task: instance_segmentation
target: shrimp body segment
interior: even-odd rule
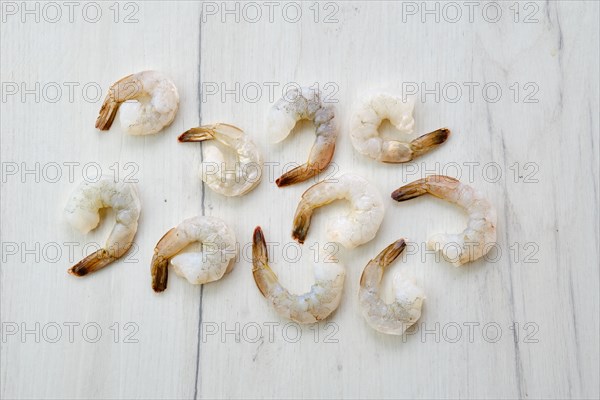
[[[305,181],[326,169],[333,157],[338,130],[336,125],[334,108],[323,104],[320,91],[305,87],[291,89],[281,99],[276,102],[269,113],[267,121],[268,133],[277,142],[284,140],[289,134],[299,120],[307,119],[313,121],[316,127],[316,139],[311,150],[308,161],[304,164],[289,171],[276,180],[277,186],[282,187]]]
[[[157,133],[173,121],[178,110],[179,102],[179,97],[177,89],[172,81],[163,74],[155,71],[144,71],[124,77],[111,86],[100,110],[96,123],[96,128],[102,130],[109,130],[119,109],[122,129],[131,135],[145,135]]]
[[[208,216],[198,216],[184,220],[176,227],[168,231],[160,240],[155,247],[151,265],[152,287],[155,292],[163,292],[167,286],[169,260],[177,275],[183,277],[193,284],[203,284],[221,279],[225,273],[230,271],[232,259],[236,256],[236,239],[233,231],[220,219]],[[202,243],[202,252],[189,252],[179,253],[188,245],[196,242]]]
[[[394,277],[393,288],[395,300],[389,304],[384,302],[379,295],[380,284],[385,268],[393,262],[402,252],[406,245],[404,240],[400,239],[387,247],[368,263],[363,272],[360,279],[359,300],[362,313],[367,322],[376,330],[386,334],[401,335],[420,318],[422,305],[425,296],[421,288],[416,285],[414,278],[401,272]]]
[[[309,230],[312,215],[315,209],[332,202],[336,200],[345,199],[350,202],[350,210],[348,214],[331,218],[328,223],[327,230],[327,236],[330,241],[337,242],[350,249],[372,240],[375,236],[383,219],[384,213],[383,201],[376,187],[362,177],[352,174],[345,174],[335,180],[319,182],[305,191],[296,210],[294,218],[292,235],[299,243],[303,243]]]
[[[421,136],[411,141],[406,142],[399,140],[386,140],[379,136],[378,128],[383,120],[387,119],[400,133],[409,134],[413,133],[414,123],[413,115],[414,103],[412,99],[405,101],[400,97],[385,93],[380,93],[369,98],[357,108],[351,119],[350,126],[350,135],[354,148],[360,153],[381,162],[392,163],[404,163],[431,150],[446,141],[451,133],[446,127]]]
[[[120,182],[115,182],[112,177],[101,177],[97,182],[83,182],[73,191],[65,207],[65,216],[71,226],[85,234],[95,228],[100,221],[99,210],[108,207],[112,208],[116,215],[116,223],[107,240],[105,247],[89,255],[72,267],[68,272],[75,276],[83,276],[101,269],[122,256],[129,250],[137,230],[141,206],[136,186],[132,183]]]
[[[404,201],[428,193],[445,200],[458,205],[466,210],[469,218],[467,227],[461,233],[455,234],[448,234],[438,233],[429,238],[427,244],[428,249],[432,250],[441,251],[445,259],[457,266],[473,261],[485,255],[496,244],[496,230],[497,218],[496,211],[492,204],[485,198],[481,192],[451,177],[439,175],[432,175],[408,184],[392,192],[392,198],[397,201]]]
[[[205,148],[205,156],[201,168],[201,179],[214,191],[226,196],[240,196],[246,194],[257,186],[261,178],[263,161],[262,156],[258,148],[250,138],[240,129],[232,125],[221,123],[207,125],[191,129],[185,132],[177,139],[181,142],[196,142],[214,139],[236,152],[236,159],[235,168],[227,168],[223,154],[219,148],[213,146]]]
[[[343,289],[345,270],[343,266],[337,263],[316,264],[314,269],[315,281],[309,292],[299,295],[292,294],[279,283],[277,276],[268,265],[268,255],[266,242],[261,227],[256,227],[253,236],[253,276],[258,289],[280,316],[302,324],[310,324],[327,318],[339,305]]]

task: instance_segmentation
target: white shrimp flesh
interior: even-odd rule
[[[420,318],[422,305],[425,298],[423,290],[416,285],[414,278],[402,272],[395,275],[393,282],[394,301],[388,304],[382,300],[379,293],[381,281],[385,270],[402,252],[406,245],[404,239],[400,239],[387,247],[368,263],[361,275],[359,293],[359,301],[362,313],[364,317],[371,327],[380,332],[393,335],[401,335]]]
[[[427,244],[428,249],[441,252],[445,259],[455,266],[459,266],[478,259],[486,254],[496,243],[496,232],[497,216],[495,208],[484,196],[481,192],[468,185],[462,183],[454,178],[441,175],[433,175],[418,180],[401,187],[392,193],[392,198],[399,202],[408,200],[428,193],[457,205],[465,209],[469,217],[467,226],[461,233],[455,234],[438,233],[429,237]]]
[[[155,247],[151,265],[152,287],[155,292],[163,292],[167,287],[168,273],[169,260],[176,274],[186,279],[193,284],[203,284],[221,279],[225,273],[229,272],[237,251],[235,234],[223,220],[209,216],[196,216],[183,221],[177,226],[168,231],[159,241]],[[196,242],[202,243],[202,252],[181,252],[189,245]]]
[[[155,71],[144,71],[124,77],[111,86],[103,103],[96,122],[96,128],[102,130],[109,130],[119,109],[122,129],[130,135],[145,135],[157,133],[172,123],[178,110],[179,104],[179,97],[177,89],[172,81],[163,74]]]
[[[383,120],[388,120],[400,133],[411,134],[414,126],[414,120],[412,115],[414,107],[414,101],[410,98],[403,102],[401,97],[386,93],[379,93],[368,98],[358,106],[352,116],[350,124],[350,136],[354,147],[359,153],[379,161],[389,163],[402,163],[410,161],[419,156],[428,152],[446,141],[450,134],[450,129],[442,128],[409,141],[397,140],[386,140],[380,136],[378,130]]]
[[[307,235],[314,210],[333,201],[344,199],[350,203],[350,210],[347,214],[332,218],[328,221],[327,236],[330,241],[337,242],[350,249],[372,240],[375,236],[383,219],[384,213],[383,201],[376,187],[365,179],[355,174],[345,174],[337,178],[317,183],[305,191],[297,207],[294,218],[292,235],[299,243],[303,243]]]
[[[292,294],[280,284],[277,275],[273,272],[268,263],[268,256],[267,245],[261,228],[257,227],[254,232],[252,253],[253,257],[253,277],[258,288],[262,294],[281,317],[303,324],[311,324],[326,318],[337,309],[341,299],[345,275],[345,268],[337,262],[322,264],[316,264],[314,269],[315,281],[309,292],[299,295]]]
[[[141,205],[135,184],[126,182],[115,181],[112,177],[104,176],[94,182],[82,182],[72,193],[65,207],[65,215],[67,220],[72,227],[85,234],[96,227],[100,220],[99,210],[103,208],[112,208],[115,213],[116,222],[108,238],[104,247],[86,257],[67,271],[74,276],[83,276],[98,271],[125,254],[132,245],[137,229],[141,209]]]
[[[282,187],[305,181],[326,169],[333,157],[338,130],[336,124],[334,106],[324,104],[319,90],[304,87],[291,89],[272,106],[267,121],[267,127],[269,135],[274,138],[275,142],[280,142],[287,137],[298,121],[304,119],[313,121],[316,128],[316,138],[310,153],[308,162],[285,173],[275,181],[278,187]]]
[[[219,142],[236,153],[236,162],[233,168],[227,166],[223,153],[217,146],[206,147],[201,168],[201,179],[214,191],[226,196],[240,196],[249,192],[257,186],[261,180],[263,161],[262,156],[258,148],[250,138],[240,129],[230,124],[219,123],[193,128],[185,132],[177,139],[181,142],[200,142],[213,139]]]

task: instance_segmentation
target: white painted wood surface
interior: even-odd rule
[[[457,3],[461,16],[443,3],[359,2],[302,3],[300,20],[296,23],[293,3],[257,4],[262,16],[256,21],[256,7],[241,3],[148,2],[98,3],[103,14],[95,24],[83,19],[81,2],[69,22],[68,6],[57,2],[63,18],[53,24],[54,13],[39,2],[40,21],[23,12],[22,3],[3,2],[0,28],[2,99],[1,108],[2,224],[0,396],[8,398],[593,398],[599,397],[598,76],[598,2],[501,3],[502,14],[495,23],[495,5]],[[385,198],[386,218],[375,240],[354,250],[340,249],[338,256],[348,269],[344,295],[338,311],[326,322],[299,330],[275,315],[252,282],[249,246],[253,227],[261,225],[269,242],[276,242],[273,267],[284,284],[297,292],[310,288],[315,245],[323,252],[326,217],[344,211],[344,203],[318,211],[304,246],[294,245],[289,233],[299,195],[315,180],[279,190],[273,182],[287,162],[304,163],[314,137],[311,124],[302,124],[284,143],[273,145],[265,134],[265,116],[270,105],[269,86],[277,98],[286,83],[319,84],[337,103],[341,131],[334,159],[336,174],[353,171],[373,181]],[[458,209],[430,197],[399,204],[389,198],[390,191],[429,172],[455,175],[486,192],[498,209],[498,261],[482,260],[459,269],[420,250],[395,264],[385,280],[401,268],[411,269],[428,294],[417,332],[404,338],[379,335],[362,320],[356,298],[359,276],[367,261],[399,236],[421,244],[431,232],[460,229],[466,218]],[[76,280],[65,271],[87,251],[85,243],[103,243],[111,227],[111,212],[97,230],[83,237],[68,226],[61,215],[66,197],[84,175],[94,177],[93,161],[105,172],[132,173],[138,181],[143,208],[134,252],[96,275]],[[370,89],[402,85],[407,89],[418,87],[415,115],[419,134],[447,125],[454,131],[447,144],[407,165],[382,165],[358,155],[351,146],[347,127],[353,103]],[[220,281],[196,288],[172,273],[167,291],[157,296],[150,289],[149,265],[155,243],[171,227],[196,214],[219,216],[234,227],[242,252],[233,272]],[[202,146],[177,143],[176,137],[191,126],[226,121],[246,129],[274,165],[257,189],[242,198],[225,198],[204,187],[198,177]],[[159,69],[172,77],[181,95],[180,110],[173,124],[160,135],[141,137],[124,136],[117,122],[106,134],[93,129],[103,96],[95,96],[94,87],[105,89],[119,77],[145,69]],[[39,83],[39,99],[22,91]],[[133,12],[138,23],[123,23],[125,16]],[[439,16],[424,13],[423,7],[439,11]],[[56,85],[63,91],[54,103]],[[72,100],[67,90],[76,83]],[[103,330],[95,343],[96,326]],[[496,87],[503,91],[494,103]],[[454,101],[458,86],[463,96]],[[55,179],[56,162],[62,175]]]

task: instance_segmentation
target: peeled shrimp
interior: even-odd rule
[[[284,97],[276,102],[269,113],[267,124],[270,136],[274,137],[276,142],[280,142],[286,138],[299,120],[305,119],[313,121],[316,127],[316,139],[311,150],[308,161],[304,164],[289,171],[276,180],[276,184],[280,187],[302,182],[316,175],[327,168],[334,154],[336,137],[338,132],[336,127],[334,111],[333,107],[323,105],[320,91],[309,88],[293,88],[286,93]]]
[[[425,296],[421,288],[416,285],[414,278],[410,277],[403,273],[397,274],[393,279],[394,302],[387,304],[380,298],[379,293],[380,284],[385,268],[391,264],[402,252],[406,245],[404,239],[400,239],[387,247],[368,263],[363,272],[360,279],[359,300],[363,316],[374,329],[385,334],[401,335],[420,318],[422,305]]]
[[[177,275],[183,277],[193,284],[203,284],[221,279],[225,273],[229,272],[233,264],[231,260],[236,256],[236,239],[232,230],[220,219],[208,216],[198,216],[184,220],[176,227],[168,231],[160,240],[155,247],[151,265],[152,287],[155,292],[163,292],[167,286],[169,260]],[[180,253],[185,247],[194,242],[202,242],[203,252],[188,252]]]
[[[229,124],[218,123],[213,125],[207,125],[191,129],[185,132],[177,139],[181,142],[193,142],[214,139],[236,151],[237,159],[234,169],[228,170],[221,150],[213,146],[206,148],[205,157],[201,167],[201,178],[211,189],[225,196],[240,196],[247,193],[257,186],[260,181],[262,173],[262,156],[257,147],[241,129]]]
[[[347,248],[352,248],[365,243],[374,238],[383,219],[384,209],[382,199],[376,187],[360,176],[352,174],[345,174],[335,180],[319,182],[305,191],[296,210],[292,235],[299,243],[303,243],[308,232],[313,211],[317,208],[340,199],[347,199],[350,203],[350,213],[330,219],[327,228],[327,236],[329,240],[340,243]]]
[[[492,248],[496,241],[496,228],[497,218],[495,209],[482,193],[467,185],[451,177],[439,175],[432,175],[401,187],[392,193],[392,198],[397,201],[405,201],[427,193],[456,204],[467,211],[469,218],[467,227],[460,234],[445,234],[439,233],[432,236],[428,239],[427,248],[431,250],[441,251],[443,257],[455,266],[459,266],[468,262],[476,260],[484,255]]]
[[[89,255],[67,271],[74,276],[83,276],[101,269],[125,254],[132,245],[137,229],[141,206],[136,186],[132,183],[120,182],[115,182],[112,177],[101,177],[97,182],[83,182],[73,191],[65,207],[66,218],[70,225],[85,234],[97,226],[100,220],[99,209],[108,207],[112,208],[116,215],[116,223],[107,240],[105,247]]]
[[[132,135],[143,135],[154,134],[171,124],[177,112],[179,103],[179,97],[177,89],[171,80],[161,73],[154,71],[145,71],[127,76],[118,81],[111,86],[102,106],[96,121],[96,128],[107,131],[111,126],[119,108],[120,108],[120,119],[123,130]]]
[[[345,275],[345,268],[338,263],[316,264],[314,269],[315,281],[309,292],[301,295],[293,295],[279,283],[277,276],[268,265],[268,254],[266,242],[261,227],[256,227],[253,236],[253,277],[258,288],[280,316],[302,324],[310,324],[325,319],[337,308],[340,303]]]
[[[400,163],[407,162],[431,150],[446,141],[451,132],[446,127],[421,136],[411,141],[407,142],[400,140],[386,140],[379,136],[378,128],[384,119],[389,119],[390,123],[402,134],[411,134],[414,126],[413,112],[414,100],[402,101],[401,97],[385,93],[380,93],[369,98],[357,108],[353,115],[350,124],[350,134],[354,148],[360,153],[376,160],[388,163]]]

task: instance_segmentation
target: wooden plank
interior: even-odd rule
[[[2,184],[2,241],[18,243],[20,251],[2,264],[2,321],[23,324],[30,330],[39,322],[42,335],[46,326],[48,338],[52,338],[54,322],[61,328],[62,337],[55,343],[29,335],[23,341],[18,333],[2,344],[2,398],[175,398],[192,397],[195,379],[197,330],[200,289],[173,278],[168,292],[158,297],[151,292],[149,268],[154,246],[161,236],[185,217],[199,212],[201,191],[194,176],[188,170],[188,160],[198,156],[194,150],[177,144],[176,137],[197,115],[198,104],[196,94],[198,51],[197,19],[199,6],[187,2],[173,8],[164,2],[138,3],[137,23],[115,23],[108,3],[102,3],[102,18],[95,24],[86,22],[76,13],[74,23],[21,22],[17,17],[2,25],[2,82],[25,82],[29,88],[39,81],[41,88],[55,81],[63,90],[66,82],[75,82],[74,101],[70,103],[67,92],[55,103],[50,103],[51,91],[37,103],[30,94],[23,103],[17,94],[2,104],[2,163],[17,163],[20,171]],[[134,250],[123,260],[95,275],[77,281],[65,271],[84,254],[87,242],[103,244],[112,226],[111,213],[98,230],[84,236],[69,227],[61,212],[70,191],[84,178],[95,179],[95,167],[96,162],[104,173],[137,179],[143,209]],[[106,134],[95,130],[94,123],[104,96],[95,100],[94,87],[100,87],[105,93],[111,83],[130,73],[154,68],[168,74],[178,87],[181,102],[179,113],[171,126],[161,134],[149,138],[123,135],[118,123]],[[24,255],[24,245],[28,249],[39,243],[41,256],[39,262],[34,261],[36,254]],[[40,176],[22,174],[23,168],[33,169],[37,162],[40,166]],[[58,163],[62,176],[54,183],[51,163]],[[53,249],[55,245],[63,253],[55,262],[53,252],[44,255],[43,248]],[[95,344],[94,325],[82,332],[86,324],[97,324],[103,331]],[[73,344],[69,340],[67,323],[75,322]],[[167,373],[160,365],[177,365],[176,373]],[[131,12],[121,4],[120,21]],[[74,257],[69,257],[67,242],[73,242]],[[73,162],[73,183],[69,178],[68,162]],[[89,95],[81,91],[89,83]]]

